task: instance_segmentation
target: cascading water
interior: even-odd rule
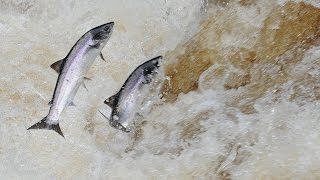
[[[275,0],[218,0],[196,1],[191,0],[177,1],[172,0],[158,1],[151,0],[137,1],[114,0],[74,1],[33,1],[16,0],[9,2],[0,2],[0,44],[2,69],[0,79],[0,112],[1,118],[0,135],[0,179],[124,179],[129,177],[137,179],[210,179],[316,179],[320,177],[320,125],[320,2],[316,0],[295,1]],[[116,23],[114,33],[103,51],[107,63],[97,58],[87,75],[93,80],[87,83],[88,90],[80,88],[74,100],[76,107],[68,107],[61,116],[61,126],[65,139],[54,132],[45,130],[25,131],[29,126],[39,121],[48,111],[48,104],[53,92],[57,75],[49,66],[66,55],[81,35],[93,27],[111,21]],[[141,123],[130,133],[124,133],[111,127],[98,110],[108,114],[111,110],[102,102],[117,91],[134,68],[145,61],[159,55],[164,56],[160,77],[156,79],[140,109],[137,118]]]

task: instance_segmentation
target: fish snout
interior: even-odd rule
[[[92,37],[93,35],[92,39],[95,43],[99,43],[106,42],[106,40],[108,40],[111,36],[113,30],[114,22],[109,22],[111,23],[107,23],[100,26],[96,29],[93,31],[92,32]]]

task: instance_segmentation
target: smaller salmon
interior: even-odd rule
[[[108,105],[108,106],[112,108],[111,116],[109,119],[109,124],[113,127],[117,129],[121,130],[125,132],[129,132],[130,131],[128,127],[132,122],[136,113],[136,109],[142,97],[140,93],[142,89],[146,87],[151,82],[153,78],[158,72],[160,65],[159,61],[162,60],[162,56],[158,56],[144,63],[139,66],[132,72],[123,85],[119,91],[119,92],[105,100],[104,103]],[[108,118],[100,112],[104,117]]]

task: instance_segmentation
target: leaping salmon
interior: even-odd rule
[[[121,130],[125,132],[129,132],[130,130],[128,127],[132,122],[134,115],[135,115],[137,106],[142,95],[140,93],[142,88],[143,88],[152,81],[152,79],[157,73],[160,66],[159,60],[162,60],[162,56],[158,56],[144,63],[139,66],[132,72],[119,91],[114,95],[110,97],[103,102],[112,108],[111,117],[107,118],[105,115],[100,112],[105,118],[109,119],[109,124],[113,127]]]
[[[27,129],[44,129],[53,130],[59,134],[64,137],[59,125],[59,118],[66,106],[73,104],[73,99],[84,79],[86,73],[89,69],[92,64],[99,54],[104,60],[101,51],[111,36],[113,30],[114,22],[109,22],[111,23],[104,24],[94,28],[85,33],[76,43],[65,58],[52,64],[51,67],[56,70],[59,74],[56,84],[52,99],[49,103],[50,105],[50,109],[48,115],[40,121],[32,126]]]

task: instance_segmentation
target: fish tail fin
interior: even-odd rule
[[[64,136],[60,128],[59,123],[57,124],[53,124],[47,123],[47,117],[44,118],[40,121],[28,128],[27,130],[34,129],[42,129],[53,130],[63,137],[64,137]]]

